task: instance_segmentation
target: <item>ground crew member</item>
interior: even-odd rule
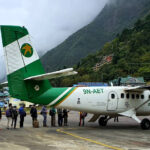
[[[18,113],[16,106],[14,106],[12,110],[12,123],[11,125],[12,129],[14,125],[14,129],[16,129],[16,125],[17,121]]]
[[[51,117],[51,126],[55,127],[55,116],[56,112],[55,108],[51,108],[49,112],[49,114]]]
[[[43,106],[41,112],[41,113],[43,116],[43,127],[47,127],[47,111],[46,106]]]
[[[58,119],[58,125],[61,126],[62,126],[63,120],[63,114],[62,109],[57,109]]]
[[[25,106],[24,105],[19,108],[20,120],[20,128],[23,128],[24,120],[25,115],[26,117],[26,113],[24,109]]]
[[[80,112],[80,119],[79,126],[82,126],[80,125],[84,126],[85,116],[86,118],[87,114],[86,112]]]
[[[32,105],[30,112],[32,119],[32,125],[35,123],[33,122],[37,120],[37,110],[35,105]]]
[[[64,124],[64,126],[67,126],[68,122],[68,112],[70,112],[66,110],[68,109],[64,109],[63,112]]]
[[[10,127],[10,122],[12,122],[12,104],[10,102],[9,107],[6,111],[7,123],[7,129],[11,128]]]

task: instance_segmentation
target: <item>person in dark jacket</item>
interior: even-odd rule
[[[58,125],[61,126],[62,126],[63,120],[63,114],[62,109],[58,108],[60,109],[57,109],[58,119]]]
[[[31,108],[30,112],[32,119],[32,125],[34,122],[35,120],[36,122],[37,118],[37,110],[35,105],[34,104]]]
[[[24,105],[19,108],[20,120],[20,128],[23,128],[24,118],[26,115],[26,113],[24,109]]]
[[[51,117],[51,126],[54,127],[55,127],[55,116],[56,112],[55,108],[51,108],[49,112],[49,114]]]
[[[68,112],[70,112],[66,110],[68,109],[64,109],[63,112],[64,124],[64,126],[67,126],[68,124]]]
[[[16,128],[17,119],[18,115],[18,111],[15,105],[12,109],[12,122],[11,126],[13,129],[13,125],[15,130]]]

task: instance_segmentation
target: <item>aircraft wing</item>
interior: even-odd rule
[[[132,87],[128,87],[124,90],[127,92],[143,92],[145,90],[150,90],[150,85],[146,85],[148,86],[142,86]]]
[[[2,82],[4,83],[0,83],[0,88],[5,87],[9,86],[8,85],[8,82]]]
[[[78,73],[75,71],[73,71],[73,68],[67,68],[69,69],[65,69],[58,71],[49,73],[33,76],[29,77],[23,80],[43,80],[57,78],[67,76],[74,75]]]

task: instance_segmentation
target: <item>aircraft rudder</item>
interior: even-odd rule
[[[6,62],[7,73],[8,83],[10,90],[10,94],[15,97],[17,98],[21,98],[26,99],[30,97],[36,96],[47,90],[47,89],[51,87],[50,82],[49,84],[48,80],[35,82],[28,82],[23,80],[26,78],[32,76],[43,74],[45,73],[44,69],[41,63],[38,55],[35,49],[32,45],[29,34],[28,30],[24,27],[16,26],[8,26],[2,25],[1,28],[1,32],[2,40]],[[41,85],[41,90],[39,91],[31,90],[30,87],[34,87],[38,84],[37,83]],[[32,91],[30,94],[30,90]]]

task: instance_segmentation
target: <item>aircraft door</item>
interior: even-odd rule
[[[108,100],[107,110],[113,111],[117,109],[118,101],[118,96],[116,92],[113,91],[109,93]]]

